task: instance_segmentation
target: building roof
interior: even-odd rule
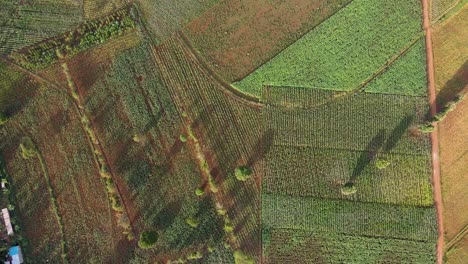
[[[9,213],[7,208],[3,208],[5,209],[2,209],[2,214],[7,231],[7,234],[10,235],[14,234],[14,232],[11,224],[10,217]]]

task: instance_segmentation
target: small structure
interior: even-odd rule
[[[7,208],[3,208],[5,209],[2,209],[2,214],[5,225],[7,232],[8,235],[13,235],[14,233],[10,219],[10,217],[9,212]]]
[[[24,262],[20,246],[14,246],[9,248],[7,259],[4,263],[7,264],[20,264],[24,263]]]
[[[1,189],[5,189],[6,188],[5,184],[6,183],[2,181],[1,184]]]

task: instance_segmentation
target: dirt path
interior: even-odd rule
[[[431,134],[432,152],[432,163],[433,169],[432,180],[434,196],[434,202],[437,214],[438,238],[436,248],[437,264],[443,264],[444,235],[443,216],[440,171],[439,150],[438,131],[437,124],[435,124],[436,128]],[[428,76],[428,85],[429,101],[431,109],[431,114],[434,116],[437,110],[436,99],[436,93],[434,73],[434,68],[430,19],[429,0],[422,0],[423,8],[423,14],[424,28],[426,35],[427,70]]]

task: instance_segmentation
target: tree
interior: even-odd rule
[[[202,188],[198,188],[195,190],[195,194],[198,196],[200,196],[204,195],[205,192],[204,191]]]
[[[351,195],[356,193],[357,191],[357,190],[353,183],[347,183],[342,187],[341,191],[343,195]]]
[[[179,138],[181,142],[186,142],[187,141],[187,137],[185,135],[181,134]]]
[[[375,166],[379,169],[384,169],[390,165],[390,162],[384,159],[379,159],[375,162]]]
[[[235,169],[235,176],[237,180],[241,181],[245,181],[251,177],[252,171],[248,166],[240,166]]]
[[[419,131],[423,133],[429,133],[433,132],[435,128],[432,124],[431,122],[427,122],[424,124],[419,126]]]
[[[253,258],[247,255],[243,252],[239,250],[234,252],[234,256],[235,264],[254,264],[255,262]]]
[[[8,119],[6,115],[2,112],[0,112],[0,125],[2,125],[6,123]]]
[[[192,217],[190,217],[186,219],[186,223],[192,227],[193,228],[194,228],[198,227],[199,223],[199,220],[191,216]]]
[[[155,246],[158,239],[158,235],[156,231],[146,231],[140,234],[140,238],[138,242],[138,246],[141,248],[146,249],[152,248]]]

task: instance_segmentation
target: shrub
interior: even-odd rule
[[[114,194],[110,194],[110,198],[112,209],[118,212],[123,212],[124,210],[119,197],[117,194],[113,193]]]
[[[192,253],[187,256],[187,259],[190,260],[200,259],[204,256],[203,255],[200,251],[195,251],[197,252]]]
[[[249,167],[245,166],[241,166],[235,169],[235,176],[237,180],[241,181],[245,181],[251,177],[252,171]]]
[[[190,217],[186,219],[186,223],[192,227],[193,228],[194,228],[198,227],[199,223],[199,220],[193,217]]]
[[[153,248],[155,246],[158,239],[158,235],[156,231],[146,231],[142,233],[141,232],[140,237],[138,243],[139,247],[145,249]]]
[[[186,136],[182,134],[182,136],[181,134],[179,138],[181,142],[186,142],[187,141],[187,137]]]
[[[8,119],[6,115],[2,112],[0,112],[0,125],[2,125],[6,123]]]
[[[356,187],[352,183],[348,183],[346,184],[342,187],[341,192],[344,195],[351,195],[356,193],[357,191]]]
[[[432,124],[433,123],[427,122],[424,124],[419,126],[419,131],[423,133],[429,133],[433,132],[435,128]]]
[[[198,188],[195,190],[195,194],[198,196],[200,196],[204,195],[205,192],[204,191],[202,188]]]
[[[133,141],[137,143],[141,141],[141,139],[136,133],[132,138]]]
[[[245,254],[244,252],[238,250],[236,251],[235,251],[233,255],[234,255],[235,264],[254,264],[255,262],[253,258]]]
[[[386,160],[382,159],[378,159],[375,163],[375,166],[379,169],[383,169],[389,166],[390,164],[390,162]]]
[[[28,136],[27,138],[23,138],[21,145],[20,143],[21,154],[24,159],[28,159],[28,158],[36,156],[38,153],[36,148],[32,141]]]
[[[234,228],[230,220],[226,217],[225,219],[224,230],[227,233],[232,233],[234,230]]]

